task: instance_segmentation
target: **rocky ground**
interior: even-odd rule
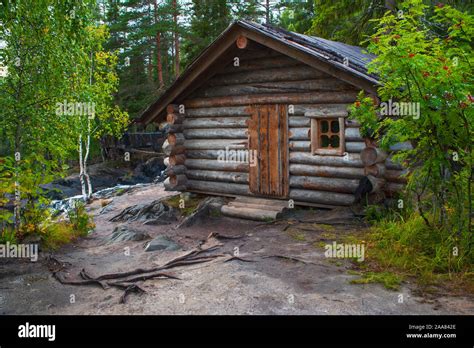
[[[186,227],[176,227],[181,223],[159,205],[142,220],[109,221],[132,205],[143,205],[174,194],[163,190],[162,184],[152,184],[131,190],[108,201],[96,200],[87,207],[98,226],[91,235],[52,253],[42,253],[38,262],[0,260],[0,314],[474,314],[474,298],[439,295],[421,298],[413,283],[404,283],[399,291],[391,291],[378,284],[350,284],[358,276],[349,274],[353,266],[352,260],[326,259],[322,245],[365,227],[356,221],[349,210],[328,211],[303,209],[292,212],[292,219],[319,221],[291,227],[286,223],[263,223],[234,219],[220,216],[211,210],[210,216],[195,220]],[[192,250],[207,240],[210,234],[215,247],[206,255],[213,255],[203,262],[166,269],[166,274],[177,278],[157,278],[136,283],[147,292],[142,294],[130,293],[124,303],[119,303],[124,291],[113,287],[106,290],[97,285],[63,285],[51,273],[57,271],[66,279],[78,280],[80,271],[84,269],[93,277],[104,274],[159,266]],[[162,221],[150,221],[151,213],[160,215]]]

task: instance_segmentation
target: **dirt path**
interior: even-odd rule
[[[134,241],[107,243],[109,235],[117,224],[107,221],[127,206],[152,201],[171,194],[164,191],[161,185],[151,185],[115,198],[105,213],[100,214],[100,202],[94,202],[88,209],[95,215],[96,231],[89,236],[54,253],[55,258],[70,264],[68,271],[75,276],[83,267],[94,275],[160,265],[197,245],[212,232],[238,239],[221,239],[220,253],[232,254],[238,249],[240,257],[256,262],[229,261],[225,263],[219,258],[211,262],[177,268],[170,270],[180,280],[166,279],[147,280],[142,286],[148,293],[141,295],[131,294],[125,304],[118,304],[122,291],[115,289],[104,290],[100,287],[63,285],[53,278],[47,266],[46,255],[42,255],[37,263],[14,260],[0,260],[0,314],[474,314],[474,299],[465,297],[439,297],[431,299],[415,296],[412,284],[404,284],[399,291],[390,291],[377,284],[355,285],[349,282],[358,276],[347,274],[352,262],[327,259],[320,244],[339,234],[361,226],[339,225],[332,227],[322,225],[311,232],[296,232],[291,229],[283,230],[283,225],[274,224],[268,225],[223,217],[211,217],[197,226],[176,230],[172,225],[144,226],[139,223],[129,223],[132,227],[148,232],[149,236],[166,235],[181,246],[183,250],[143,252],[144,241]],[[322,216],[324,212],[307,210],[300,213],[313,217]],[[401,293],[404,301],[399,303]]]

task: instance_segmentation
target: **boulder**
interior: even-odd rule
[[[140,241],[151,238],[146,232],[140,231],[125,225],[118,225],[113,231],[109,238],[109,242],[112,243],[126,241]]]
[[[169,251],[174,251],[182,249],[179,245],[172,240],[165,236],[160,235],[156,237],[152,240],[146,245],[145,250],[146,252],[162,250]]]

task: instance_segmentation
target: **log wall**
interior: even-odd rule
[[[338,117],[356,98],[358,89],[323,72],[302,64],[285,56],[276,54],[258,60],[250,59],[245,50],[241,50],[240,66],[236,67],[231,63],[185,99],[176,102],[185,106],[185,115],[176,114],[175,106],[171,106],[167,121],[183,132],[168,137],[167,148],[170,178],[166,184],[170,189],[183,188],[192,191],[231,195],[249,195],[249,162],[225,162],[225,156],[240,156],[239,151],[248,149],[248,122],[250,118],[248,107],[255,104],[285,104],[293,106],[288,116],[289,132],[289,179],[290,190],[287,198],[300,202],[328,205],[351,205],[354,201],[354,194],[361,178],[369,175],[377,180],[373,181],[377,189],[384,185],[384,179],[388,180],[391,186],[402,184],[399,176],[401,168],[390,164],[386,158],[374,158],[371,163],[364,163],[361,153],[368,147],[361,136],[357,122],[345,119],[345,156],[311,155],[311,115],[321,111],[321,105],[327,105],[324,111],[329,116]]]

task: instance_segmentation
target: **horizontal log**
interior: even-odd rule
[[[360,129],[358,128],[345,128],[345,133],[344,131],[346,141],[363,141],[363,139],[360,133]]]
[[[217,107],[195,108],[188,108],[187,111],[186,118],[199,117],[205,117],[238,116],[250,116],[250,114],[248,106],[232,106],[228,107]]]
[[[186,107],[192,108],[205,107],[233,106],[238,105],[269,104],[276,103],[287,104],[310,103],[345,103],[354,101],[357,95],[357,93],[353,91],[346,91],[342,93],[326,92],[301,93],[269,94],[258,94],[238,96],[215,97],[211,98],[199,98],[187,100],[185,103]]]
[[[215,160],[219,159],[219,156],[221,156],[223,151],[226,151],[222,149],[207,150],[209,149],[195,150],[191,150],[187,149],[186,154],[187,158],[192,159],[215,159]],[[242,149],[239,151],[247,151],[246,149]],[[239,150],[235,150],[233,151],[237,151]]]
[[[294,127],[293,128],[289,128],[289,132],[288,135],[290,140],[303,140],[310,139],[310,128],[306,127],[297,127],[299,128]]]
[[[346,141],[345,145],[345,149],[347,152],[354,153],[360,153],[366,146],[364,142],[356,141]]]
[[[372,189],[370,193],[377,193],[383,191],[386,181],[382,178],[377,178],[371,175],[368,175],[367,178],[371,183],[372,185]]]
[[[182,133],[184,129],[183,125],[181,124],[168,124],[168,129],[167,127],[168,133]]]
[[[166,191],[184,191],[186,190],[186,186],[182,185],[173,185],[170,181],[170,177],[166,178],[164,182],[164,186]]]
[[[386,170],[384,177],[388,182],[401,183],[407,183],[407,179],[406,175],[409,173],[407,169],[403,170]]]
[[[234,161],[243,162],[247,163],[252,161],[256,163],[257,157],[255,152],[251,153],[246,149],[221,149],[209,150],[203,149],[205,150],[187,150],[186,153],[187,158],[194,159],[211,159],[223,161]]]
[[[186,174],[189,179],[209,181],[232,182],[237,183],[248,184],[249,180],[249,176],[248,173],[236,172],[215,171],[207,170],[195,170],[189,169]]]
[[[313,155],[309,153],[301,152],[290,152],[289,156],[290,160],[290,163],[306,164],[319,165],[324,165],[342,167],[362,167],[364,166],[360,159],[360,155],[357,153],[348,153],[347,155],[341,156]]]
[[[310,141],[306,141],[294,140],[289,142],[289,146],[290,150],[295,151],[310,151],[311,145]],[[365,147],[365,143],[363,142],[346,142],[345,144],[345,148],[346,152],[354,153],[358,153],[362,151]]]
[[[308,141],[293,140],[289,142],[289,149],[292,151],[302,151],[309,152],[311,148],[311,143],[312,142]]]
[[[322,191],[307,190],[297,189],[291,189],[289,193],[289,197],[294,200],[303,201],[321,204],[338,205],[347,206],[351,205],[354,201],[354,195],[350,194],[342,193],[338,193]]]
[[[305,114],[320,109],[321,105],[320,103],[315,104],[307,103],[298,103],[296,104],[290,104],[288,110],[288,114],[291,116],[299,116],[306,117]],[[347,108],[352,102],[348,103],[337,103],[340,105],[345,105]]]
[[[201,159],[186,159],[185,164],[187,171],[190,169],[215,170],[218,171],[245,172],[249,172],[249,163],[233,162],[227,162],[215,160]]]
[[[187,180],[187,176],[183,174],[178,174],[180,175],[170,175],[169,177],[170,181],[169,181],[171,185],[175,187],[178,186],[186,186]]]
[[[305,116],[308,117],[345,117],[349,114],[347,110],[348,106],[347,104],[325,104],[327,105],[322,105],[315,107],[311,110],[305,112]]]
[[[275,68],[287,68],[291,66],[300,65],[301,63],[294,59],[290,58],[286,56],[276,56],[278,57],[273,57],[257,59],[250,59],[252,60],[244,59],[240,59],[239,66],[234,66],[233,62],[227,67],[222,70],[222,73],[235,73],[262,69]]]
[[[258,83],[275,81],[293,81],[314,79],[327,77],[328,75],[318,70],[302,64],[297,66],[280,68],[274,68],[250,71],[238,72],[231,74],[227,73],[223,74],[218,74],[208,81],[208,86],[219,86],[250,83]]]
[[[382,163],[376,163],[378,164],[373,164],[375,165],[365,167],[364,170],[365,175],[371,175],[377,177],[384,177],[384,175],[386,171],[385,165]]]
[[[169,113],[168,112],[166,120],[170,125],[177,124],[182,124],[185,118],[183,114]]]
[[[364,175],[364,168],[345,167],[323,166],[312,165],[298,164],[290,164],[289,171],[291,175],[304,176],[315,176],[331,178],[361,179]]]
[[[228,216],[253,220],[259,221],[263,221],[274,220],[280,217],[283,214],[274,210],[264,210],[260,208],[248,208],[231,206],[227,205],[223,205],[221,208],[221,213]]]
[[[187,139],[184,144],[185,148],[188,150],[216,149],[220,150],[228,147],[234,149],[244,149],[248,147],[248,139],[209,139],[203,140],[195,139],[191,140]]]
[[[166,108],[167,113],[170,114],[175,113],[179,113],[180,109],[178,104],[169,104]]]
[[[186,172],[186,167],[183,165],[179,165],[175,166],[171,166],[166,168],[164,172],[168,176],[183,174],[187,173]]]
[[[169,104],[166,109],[167,113],[170,114],[179,114],[184,115],[186,114],[186,110],[184,104]]]
[[[311,121],[311,119],[307,117],[301,116],[296,116],[290,115],[288,123],[290,127],[310,127]]]
[[[317,79],[297,81],[264,82],[257,82],[249,84],[240,84],[224,86],[217,86],[204,88],[194,96],[198,97],[212,97],[235,96],[250,94],[286,93],[292,93],[314,91],[326,91],[343,92],[347,90],[355,90],[352,86],[340,80],[332,78],[325,78],[321,79]]]
[[[212,127],[221,128],[242,128],[247,127],[247,121],[250,119],[247,117],[228,117],[206,118],[195,118],[189,119],[189,118],[184,121],[184,125],[186,129],[207,128],[214,128]]]
[[[359,127],[361,126],[359,122],[358,121],[347,118],[345,118],[345,127],[350,128]]]
[[[387,157],[387,153],[382,150],[379,148],[370,147],[366,147],[361,151],[360,156],[361,160],[365,167],[366,166],[371,166],[375,164],[384,162]]]
[[[169,133],[167,139],[170,145],[176,146],[177,145],[183,145],[185,141],[185,138],[183,133]]]
[[[184,132],[186,139],[242,139],[247,139],[248,135],[248,131],[247,128],[234,128],[230,129],[226,128],[205,128],[201,129],[185,129]]]
[[[162,147],[164,154],[168,156],[172,155],[183,154],[185,153],[185,147],[182,145],[177,145],[177,146],[169,144],[168,139],[166,139],[163,144]]]
[[[229,194],[238,195],[250,195],[249,187],[247,184],[227,183],[207,181],[193,180],[188,180],[187,187],[188,190],[206,191],[209,192]]]
[[[314,190],[334,192],[347,193],[354,193],[359,184],[359,180],[355,179],[329,178],[318,177],[310,176],[290,176],[290,187],[310,190]]]
[[[184,164],[186,158],[185,155],[181,154],[179,155],[171,155],[169,158],[169,164],[170,166],[174,166]]]

